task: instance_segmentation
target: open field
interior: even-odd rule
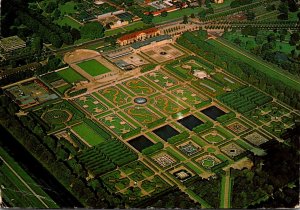
[[[111,70],[97,61],[95,60],[87,60],[89,61],[84,61],[80,63],[76,64],[91,76],[96,76],[110,72]]]
[[[72,127],[72,130],[80,137],[86,141],[89,145],[94,146],[105,141],[106,140],[93,129],[88,125],[86,123],[82,123],[77,125],[76,125]]]
[[[81,81],[85,81],[86,79],[74,70],[72,68],[68,68],[57,72],[57,74],[61,77],[66,81],[70,83],[75,83]]]

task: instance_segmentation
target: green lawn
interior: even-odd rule
[[[197,14],[204,8],[198,7],[193,9],[191,8],[187,8],[168,13],[169,14],[165,17],[159,16],[154,17],[152,22],[154,23],[158,23],[171,20],[174,19],[180,18],[184,16],[185,15],[190,16],[193,12],[197,17]]]
[[[59,10],[60,10],[62,14],[72,14],[76,12],[76,10],[74,8],[77,3],[73,2],[74,1],[70,1],[64,4],[60,4],[59,6]]]
[[[133,22],[135,23],[129,24],[130,25],[124,27],[124,29],[128,31],[132,31],[137,29],[141,29],[147,25],[148,24],[143,23],[145,22],[139,21],[137,22]]]
[[[110,69],[105,66],[97,61],[92,59],[93,60],[84,61],[78,64],[77,65],[85,71],[85,72],[94,77],[103,74],[110,72]]]
[[[73,85],[67,84],[68,85],[61,86],[55,89],[62,94],[64,94],[66,90],[70,89],[72,86]]]
[[[56,21],[57,24],[61,26],[62,26],[66,25],[76,29],[78,29],[82,26],[79,23],[67,16],[64,16],[64,17],[57,20]]]
[[[105,36],[113,36],[123,32],[124,34],[125,30],[121,28],[117,28],[115,29],[105,30]]]
[[[92,60],[88,60],[80,63],[77,65],[90,75],[92,76],[96,76],[110,72],[111,70],[104,66],[104,65],[93,59]]]
[[[85,78],[78,73],[73,69],[72,68],[68,68],[57,72],[57,74],[61,77],[66,81],[70,83],[75,83],[77,82],[86,80]]]
[[[105,139],[101,136],[94,130],[88,125],[86,123],[83,123],[76,125],[72,127],[72,130],[76,132],[77,134],[89,144],[92,146],[94,146],[100,143],[105,141]]]

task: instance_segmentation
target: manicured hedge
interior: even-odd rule
[[[141,73],[145,73],[145,72],[153,70],[157,65],[158,64],[149,64],[145,66],[140,70]]]
[[[166,121],[166,117],[163,117],[155,121],[148,124],[147,125],[148,128],[153,128],[164,123]]]
[[[139,127],[127,133],[123,134],[122,133],[122,138],[125,139],[129,138],[138,134],[141,132],[141,127]]]
[[[210,121],[207,121],[206,123],[199,125],[194,128],[193,127],[193,131],[196,133],[199,133],[203,131],[212,127],[213,127],[214,124]]]
[[[83,89],[78,90],[71,92],[73,91],[68,92],[67,94],[71,97],[72,97],[85,93],[87,90],[87,88],[83,88]]]
[[[164,148],[164,147],[163,143],[159,142],[155,144],[142,150],[142,154],[147,155],[149,155],[155,152]]]
[[[236,115],[234,112],[230,112],[226,114],[218,117],[216,120],[221,123],[222,123],[231,119],[235,117]]]
[[[168,139],[167,141],[169,142],[167,143],[174,144],[183,140],[187,139],[189,137],[189,133],[186,131],[185,131],[181,133]]]

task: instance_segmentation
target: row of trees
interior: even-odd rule
[[[300,75],[300,56],[299,52],[300,48],[300,36],[299,32],[292,32],[291,34],[286,30],[275,30],[272,32],[265,30],[261,30],[255,27],[247,26],[241,30],[241,34],[247,37],[249,37],[246,42],[243,38],[235,37],[238,32],[235,31],[223,33],[223,37],[244,49],[245,49],[261,57],[261,58],[277,65],[283,69],[291,73],[296,75]],[[286,47],[291,48],[290,52],[286,51]],[[254,36],[253,38],[248,36]],[[286,43],[287,40],[290,43]]]
[[[296,108],[300,109],[300,95],[298,90],[293,86],[286,83],[281,82],[280,78],[274,78],[269,76],[265,73],[254,67],[230,55],[226,52],[219,48],[213,46],[203,40],[201,40],[190,32],[185,32],[177,41],[178,43],[188,48],[192,51],[202,56],[211,62],[225,69],[231,73],[237,76],[243,80],[247,81],[251,84],[270,94],[276,98]]]

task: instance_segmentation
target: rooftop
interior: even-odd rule
[[[147,29],[135,32],[121,36],[118,40],[120,41],[129,40],[135,38],[139,35],[144,33],[145,34],[151,34],[156,32],[159,31],[157,28],[150,28],[148,29]]]
[[[148,39],[144,41],[136,42],[131,45],[132,48],[137,49],[142,48],[140,47],[146,46],[152,43],[153,42],[159,42],[165,40],[167,40],[173,38],[169,35],[162,35],[154,37]]]

